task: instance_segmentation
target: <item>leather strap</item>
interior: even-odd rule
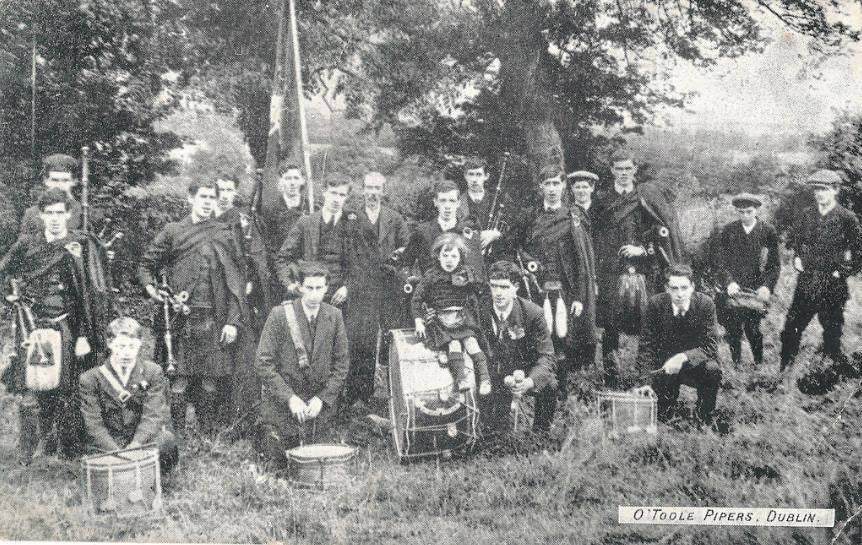
[[[122,385],[109,368],[107,362],[99,367],[100,372],[114,390],[117,395],[117,397],[123,404],[132,397],[131,393],[124,387]]]
[[[309,368],[309,362],[308,355],[304,345],[293,304],[286,301],[283,305],[285,312],[288,329],[295,348],[298,365],[302,369]]]

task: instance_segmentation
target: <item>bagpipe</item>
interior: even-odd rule
[[[27,389],[35,391],[51,391],[60,386],[62,367],[62,336],[59,330],[48,327],[40,327],[39,321],[32,310],[32,301],[20,295],[19,280],[11,279],[11,293],[6,299],[13,305],[15,338],[20,340],[20,345],[24,352],[24,384]]]
[[[177,316],[188,316],[191,310],[187,303],[189,299],[189,295],[187,291],[182,291],[175,294],[167,282],[167,278],[163,274],[161,286],[157,289],[162,301],[162,318],[164,321],[164,326],[163,339],[166,351],[165,370],[165,374],[172,377],[176,371],[176,361],[174,353],[173,340],[172,323]]]
[[[101,228],[94,236],[95,240],[103,250],[105,252],[107,275],[111,280],[111,284],[114,284],[111,270],[111,266],[116,256],[115,252],[112,248],[115,243],[122,240],[125,236],[122,231],[116,231],[109,235],[112,220],[106,217]],[[81,148],[81,165],[82,169],[81,176],[81,205],[82,217],[81,228],[87,235],[91,235],[90,227],[89,200],[89,147],[85,146]],[[115,287],[110,287],[113,292],[120,291]]]
[[[563,295],[562,282],[558,280],[550,280],[539,283],[538,278],[544,273],[544,267],[540,262],[530,257],[525,261],[523,252],[519,250],[516,253],[516,260],[521,272],[522,283],[525,289],[525,293],[530,300],[537,302],[541,299],[544,317],[548,330],[561,339],[565,338],[568,333],[568,311]]]
[[[503,159],[500,170],[492,201],[489,209],[489,213],[486,225],[488,229],[493,230],[502,231],[507,230],[508,226],[503,220],[502,217],[504,206],[499,200],[505,175],[507,164],[511,154],[508,151],[503,153]],[[482,250],[483,256],[487,256],[493,252],[493,243]]]

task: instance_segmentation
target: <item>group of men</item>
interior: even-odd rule
[[[520,211],[498,223],[486,165],[477,159],[464,163],[465,193],[451,180],[434,187],[435,218],[412,227],[398,212],[384,204],[385,178],[375,171],[364,176],[362,197],[350,203],[351,179],[339,175],[328,176],[320,210],[303,210],[305,183],[300,167],[287,163],[279,171],[278,198],[256,214],[242,213],[236,206],[238,179],[224,174],[189,186],[189,216],[163,227],[140,260],[137,280],[155,304],[156,366],[140,356],[141,325],[127,317],[106,323],[109,283],[101,241],[81,230],[81,208],[71,195],[76,165],[68,156],[50,156],[44,162],[44,192],[35,208],[26,212],[20,238],[0,263],[0,276],[18,315],[16,345],[27,348],[5,382],[24,390],[23,370],[37,358],[47,359],[32,331],[58,331],[64,364],[58,387],[34,393],[42,451],[73,452],[76,439],[99,451],[157,443],[168,466],[175,458],[174,433],[185,434],[187,409],[192,402],[202,432],[215,433],[251,413],[257,421],[255,443],[261,454],[283,464],[285,449],[325,435],[338,408],[373,405],[375,366],[385,365],[389,331],[412,323],[403,279],[415,279],[434,264],[430,250],[438,236],[452,232],[464,238],[467,263],[488,286],[479,307],[492,383],[491,394],[480,401],[480,412],[487,430],[506,430],[513,396],[535,395],[534,429],[549,430],[559,401],[567,399],[569,372],[594,366],[600,327],[602,377],[607,387],[635,384],[657,396],[660,419],[672,419],[680,384],[698,389],[697,420],[710,422],[722,376],[717,349],[719,316],[725,325],[734,363],[740,364],[742,334],[748,336],[755,364],[764,358],[759,324],[781,271],[776,230],[757,216],[762,203],[756,195],[742,194],[732,200],[740,219],[721,230],[714,259],[719,290],[715,299],[695,291],[693,271],[687,266],[672,199],[654,182],[634,183],[637,167],[631,154],[623,150],[611,157],[612,185],[593,195],[600,177],[591,172],[544,168],[538,176],[542,204],[535,212]],[[817,200],[789,241],[800,277],[782,336],[781,369],[790,365],[799,348],[800,335],[815,313],[824,327],[824,348],[842,374],[856,372],[839,348],[848,277],[862,269],[862,234],[855,216],[835,202],[841,179],[832,171],[818,171],[809,178]],[[635,368],[622,370],[618,355],[622,333],[641,336]],[[510,387],[503,379],[519,368],[527,377]]]

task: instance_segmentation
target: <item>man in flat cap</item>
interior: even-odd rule
[[[42,162],[42,180],[43,190],[60,189],[66,194],[69,213],[69,219],[66,226],[70,230],[78,230],[82,223],[82,211],[81,204],[72,197],[72,190],[77,183],[76,175],[78,168],[78,161],[69,155],[61,154],[53,154],[44,158]],[[20,226],[20,233],[37,234],[45,231],[45,225],[41,218],[41,212],[38,205],[35,204],[25,210]]]
[[[759,365],[763,359],[763,338],[760,328],[760,322],[764,314],[757,309],[737,303],[752,294],[766,307],[779,277],[780,267],[777,232],[773,226],[759,218],[758,212],[763,203],[760,198],[749,193],[741,193],[730,200],[739,218],[726,225],[719,236],[716,268],[720,285],[724,288],[724,295],[718,301],[726,318],[727,338],[734,364],[738,365],[741,360],[741,343],[743,332],[748,339],[755,364]]]
[[[794,267],[799,273],[797,284],[781,337],[781,371],[791,365],[799,350],[801,335],[815,314],[823,327],[823,351],[834,363],[835,376],[858,374],[841,350],[841,338],[844,319],[843,310],[849,296],[847,278],[859,272],[862,267],[862,231],[858,220],[854,214],[836,202],[841,182],[840,176],[835,171],[819,170],[808,178],[807,183],[813,188],[816,206],[806,210],[799,225],[792,230],[787,246],[795,250]]]
[[[595,186],[599,179],[598,175],[586,170],[579,170],[567,174],[567,179],[573,200],[571,210],[578,215],[584,228],[588,233],[592,234],[592,196]]]

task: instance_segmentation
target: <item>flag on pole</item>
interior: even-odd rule
[[[269,128],[264,170],[263,206],[274,206],[279,196],[277,185],[279,165],[283,163],[294,163],[302,168],[306,181],[306,191],[310,210],[313,202],[313,190],[306,128],[304,115],[298,33],[294,0],[282,0],[279,6],[275,67],[270,105]]]

